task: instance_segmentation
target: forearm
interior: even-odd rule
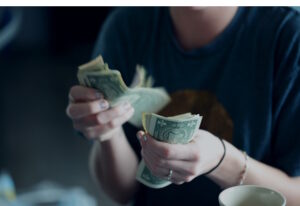
[[[277,169],[257,161],[249,157],[247,163],[248,165],[247,174],[243,184],[250,184],[259,185],[271,188],[276,190],[282,193],[287,199],[288,206],[299,205],[300,199],[300,178],[292,178],[287,175],[283,172]],[[240,151],[230,144],[226,142],[227,153],[225,158],[220,167],[213,172],[207,176],[217,183],[222,187],[227,187],[239,184],[241,173],[245,165],[245,159],[241,151]]]
[[[122,129],[120,129],[114,136],[108,140],[101,143],[99,142],[95,142],[91,153],[90,160],[91,170],[96,180],[100,183],[102,187],[108,195],[115,200],[121,203],[125,203],[131,200],[133,196],[137,190],[138,185],[135,179],[136,172],[138,163],[138,159],[129,144]]]

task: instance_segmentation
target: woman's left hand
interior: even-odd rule
[[[170,144],[158,141],[149,135],[144,133],[143,131],[139,131],[137,135],[142,147],[141,154],[147,166],[154,175],[161,178],[167,179],[171,169],[173,172],[170,181],[176,184],[180,184],[191,181],[198,176],[208,171],[219,163],[224,151],[222,144],[218,138],[209,132],[204,130],[199,129],[194,135],[193,140],[187,144]]]

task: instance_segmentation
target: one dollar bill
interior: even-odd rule
[[[166,117],[162,116],[152,113],[143,113],[143,124],[144,130],[154,138],[159,141],[160,141],[172,144],[185,144],[189,143],[192,139],[194,134],[200,126],[202,120],[202,116],[197,115],[193,115],[189,113],[179,115],[170,117]],[[147,186],[156,189],[165,187],[171,184],[171,182],[165,179],[160,178],[152,175],[150,171],[145,164],[144,160],[142,160],[139,165],[136,177],[137,180]]]
[[[135,110],[135,111],[132,117],[129,122],[137,127],[141,127],[142,123],[142,112],[152,112],[156,113],[169,103],[170,98],[164,88],[151,88],[153,81],[152,77],[146,78],[146,71],[143,67],[138,65],[136,69],[137,72],[133,83],[134,87],[129,88],[124,82],[120,72],[117,70],[111,70],[107,64],[105,64],[101,56],[98,56],[97,58],[87,63],[80,66],[78,72],[77,76],[80,84],[89,87],[94,88],[100,91],[109,102],[112,107],[123,101],[129,101]]]

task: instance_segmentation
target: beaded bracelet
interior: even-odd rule
[[[246,152],[244,151],[242,151],[243,155],[245,159],[245,162],[244,167],[241,173],[241,176],[239,181],[239,185],[243,185],[247,174],[248,168],[248,156]]]

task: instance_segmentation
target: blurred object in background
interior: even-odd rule
[[[0,205],[4,205],[3,201],[8,202],[10,202],[15,201],[16,197],[16,194],[15,187],[14,183],[11,177],[8,173],[9,172],[4,171],[0,172]]]
[[[19,29],[21,22],[22,13],[20,8],[9,8],[1,7],[0,10],[0,51],[5,48],[5,46],[9,44],[11,41],[16,35]]]
[[[96,206],[96,200],[88,194],[86,192],[83,188],[79,187],[65,188],[57,184],[50,182],[41,182],[30,190],[17,196],[18,201],[27,205],[34,206],[44,205],[55,206]]]
[[[16,195],[13,181],[11,177],[7,172],[0,173],[0,206],[37,206],[41,205],[56,206],[96,206],[96,200],[92,197],[86,193],[84,189],[79,187],[69,188],[64,188],[57,184],[49,182],[44,182],[40,183],[36,186],[29,190],[21,194]]]
[[[7,41],[0,51],[0,70],[2,78],[0,82],[1,93],[0,110],[0,170],[7,170],[13,178],[17,195],[17,199],[21,197],[20,194],[27,194],[29,188],[45,180],[57,183],[65,188],[79,187],[103,203],[102,205],[107,205],[102,194],[91,179],[88,166],[88,160],[90,148],[89,143],[75,136],[71,121],[67,118],[65,111],[68,101],[68,93],[71,86],[78,84],[76,76],[77,67],[91,58],[92,51],[101,26],[111,9],[107,7],[86,7],[82,8],[56,7],[24,7],[20,8],[0,7],[0,34],[15,18],[19,21],[16,31],[11,33]],[[8,18],[8,12],[12,15],[16,10],[17,16]]]

